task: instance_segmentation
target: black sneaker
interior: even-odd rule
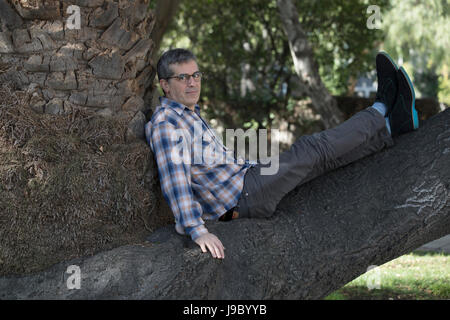
[[[413,85],[408,75],[402,66],[397,73],[398,89],[398,95],[394,106],[389,116],[389,118],[391,129],[392,137],[398,136],[398,135],[418,129],[419,125],[418,114],[415,108],[415,93]]]
[[[397,80],[398,67],[393,61],[387,53],[383,52],[379,52],[376,57],[376,68],[377,72],[378,86],[376,95],[375,102],[380,102],[385,104],[387,108],[387,114],[388,116],[394,106],[398,91]]]

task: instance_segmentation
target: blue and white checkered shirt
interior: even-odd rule
[[[236,206],[242,191],[245,173],[252,164],[242,159],[238,162],[231,151],[225,147],[220,139],[200,115],[200,109],[197,104],[193,111],[183,105],[162,96],[160,100],[161,105],[156,108],[150,121],[146,124],[145,129],[146,138],[155,156],[163,195],[170,206],[174,215],[177,232],[186,233],[194,240],[208,232],[203,221],[217,219],[230,209]]]

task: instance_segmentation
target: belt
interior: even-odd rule
[[[219,217],[219,221],[229,221],[233,219],[235,219],[239,217],[239,212],[238,212],[236,207],[232,207],[234,208],[229,209],[226,213]]]

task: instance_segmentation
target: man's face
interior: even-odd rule
[[[201,81],[197,81],[192,78],[194,77],[189,77],[188,82],[182,81],[176,78],[167,79],[161,79],[160,83],[168,98],[184,105],[193,110],[198,101],[200,96],[201,86]],[[173,64],[169,66],[172,71],[174,76],[177,76],[181,74],[186,74],[191,75],[196,72],[199,71],[197,63],[193,60],[187,62],[178,64]]]

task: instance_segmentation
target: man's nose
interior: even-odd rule
[[[193,79],[193,76],[189,76],[187,83],[190,87],[191,86],[195,83],[194,77]]]

